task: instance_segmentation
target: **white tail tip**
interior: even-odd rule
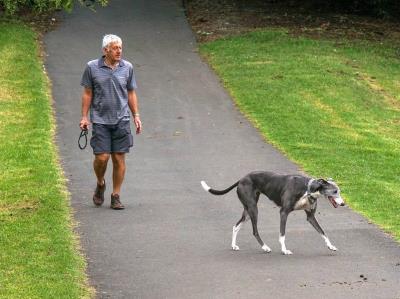
[[[208,192],[211,188],[207,185],[205,181],[201,181],[201,184],[204,190]]]

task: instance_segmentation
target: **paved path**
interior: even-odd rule
[[[209,68],[199,59],[193,35],[186,21],[179,0],[112,0],[108,8],[100,8],[96,13],[78,7],[71,15],[66,15],[60,26],[44,38],[48,55],[46,66],[52,82],[58,128],[57,134],[63,167],[69,180],[69,188],[83,246],[88,260],[91,282],[97,290],[98,298],[351,298],[400,298],[400,247],[387,236],[348,208],[333,209],[327,203],[320,203],[318,218],[339,251],[333,254],[325,246],[323,241],[305,220],[304,212],[293,213],[288,220],[287,246],[294,252],[294,256],[282,256],[279,251],[278,234],[278,210],[266,200],[260,200],[260,234],[274,252],[263,254],[251,233],[250,223],[244,227],[237,239],[242,251],[236,252],[230,251],[231,227],[241,216],[241,208],[234,191],[223,197],[215,197],[203,192],[199,183],[202,178],[215,187],[225,187],[246,173],[255,169],[279,171],[283,173],[300,171],[263,140],[259,134],[240,114]],[[139,95],[144,131],[136,140],[135,151],[127,157],[128,170],[122,196],[127,209],[123,211],[113,211],[106,206],[99,208],[92,207],[91,197],[95,182],[91,168],[92,155],[90,150],[80,151],[77,146],[78,124],[80,117],[80,78],[86,62],[100,55],[100,41],[104,33],[116,33],[124,39],[124,57],[135,63],[139,88]]]

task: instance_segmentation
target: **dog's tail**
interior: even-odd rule
[[[216,195],[222,195],[227,193],[237,186],[239,182],[237,182],[228,188],[224,190],[215,190],[211,188],[207,185],[205,181],[201,181],[201,184],[204,190],[211,193],[211,194]]]

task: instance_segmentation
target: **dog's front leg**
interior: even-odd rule
[[[291,251],[286,248],[285,241],[285,235],[286,225],[288,214],[287,210],[281,209],[280,214],[280,231],[279,242],[281,245],[281,250],[282,254],[287,255],[289,255],[294,254]]]
[[[319,232],[321,236],[324,240],[328,248],[333,251],[337,251],[337,248],[331,244],[330,240],[329,239],[325,234],[323,230],[317,221],[314,214],[315,214],[315,210],[311,211],[306,211],[307,217],[307,221]]]

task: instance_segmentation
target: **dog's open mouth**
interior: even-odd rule
[[[338,204],[336,202],[334,197],[330,196],[328,196],[328,198],[331,203],[334,207],[335,208],[339,207],[338,206]]]

